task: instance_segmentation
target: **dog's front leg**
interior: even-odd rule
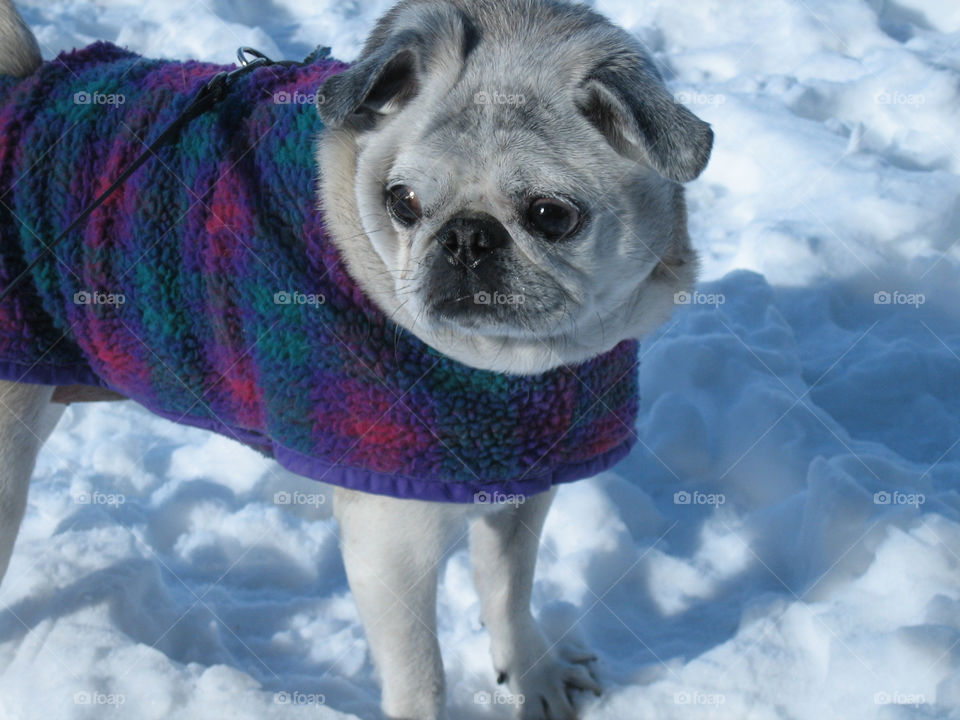
[[[52,431],[64,409],[62,405],[51,405],[49,401],[53,393],[52,387],[4,382],[0,381],[0,580],[6,572],[26,506],[29,482],[40,447]]]
[[[396,499],[337,488],[335,496],[335,514],[340,525],[342,552],[349,583],[362,620],[375,664],[381,677],[383,711],[389,718],[399,720],[442,720],[446,718],[444,673],[436,628],[436,602],[438,569],[457,519],[465,512],[458,506]]]
[[[588,653],[564,646],[551,647],[533,618],[530,605],[534,572],[541,531],[556,490],[526,498],[522,504],[507,504],[473,520],[470,529],[471,558],[485,626],[490,634],[492,659],[499,683],[507,683],[517,707],[517,715],[525,720],[575,720],[576,715],[569,693],[575,689],[587,689],[599,693],[600,687],[585,665],[595,658]]]

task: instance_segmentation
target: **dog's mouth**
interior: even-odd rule
[[[501,331],[512,328],[521,329],[524,325],[522,308],[517,307],[522,301],[522,296],[494,290],[466,288],[464,292],[435,299],[427,306],[432,318],[444,324],[451,324],[462,328],[478,331],[488,328]]]
[[[439,325],[477,334],[528,338],[549,335],[563,315],[564,303],[555,291],[545,293],[539,290],[544,284],[531,277],[526,277],[522,271],[498,259],[474,268],[452,268],[441,255],[434,263],[423,293],[425,312],[429,320]]]

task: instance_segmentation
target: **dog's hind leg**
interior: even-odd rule
[[[0,74],[16,77],[24,77],[30,75],[42,62],[40,52],[35,37],[22,19],[11,0],[0,0]]]
[[[475,582],[480,599],[484,623],[490,635],[492,656],[499,683],[507,683],[517,707],[517,714],[524,720],[574,720],[576,715],[570,696],[572,690],[590,690],[599,694],[600,687],[587,668],[587,663],[595,659],[590,653],[573,650],[561,645],[551,647],[532,616],[530,604],[535,566],[541,531],[556,490],[526,498],[524,503],[510,504],[473,520],[470,529],[471,556]]]
[[[461,506],[389,498],[336,488],[335,513],[340,525],[342,552],[349,582],[382,684],[382,708],[390,720],[441,720],[445,718],[445,680],[436,626],[436,602],[438,571],[457,523],[466,510]]]
[[[29,482],[40,447],[52,431],[64,407],[50,404],[53,388],[44,386],[12,383],[0,381],[0,581],[6,571],[25,509]]]

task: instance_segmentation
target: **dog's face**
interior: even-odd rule
[[[709,127],[672,100],[647,54],[631,36],[582,6],[547,0],[407,0],[382,18],[355,66],[324,84],[319,110],[327,127],[320,149],[325,213],[333,237],[357,281],[389,317],[441,352],[473,366],[509,372],[536,372],[586,359],[656,327],[671,313],[675,293],[691,288],[697,264],[687,236],[682,185],[703,171],[713,138]]]

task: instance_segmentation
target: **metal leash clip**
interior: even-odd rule
[[[237,78],[247,74],[260,67],[277,64],[261,52],[253,48],[242,46],[237,51],[239,66],[231,71],[222,71],[213,76],[201,92],[204,103],[212,98],[215,103],[223,99],[226,95],[230,86]]]
[[[270,58],[260,51],[247,46],[241,46],[237,52],[238,60],[240,67],[246,67],[248,64],[255,63],[259,60],[265,61],[259,64],[270,64],[273,62]],[[250,60],[247,55],[253,56],[256,60]]]

